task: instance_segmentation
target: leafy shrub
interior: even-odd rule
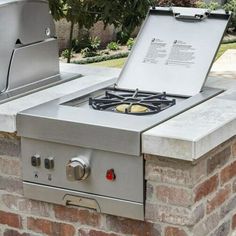
[[[119,31],[116,36],[117,41],[118,41],[122,44],[120,45],[125,45],[130,37],[130,34],[126,33],[122,31]]]
[[[87,34],[85,35],[84,35],[80,37],[77,39],[73,39],[72,42],[72,47],[75,52],[78,53],[83,49],[90,46],[90,42],[88,34]]]
[[[202,1],[198,1],[196,4],[197,7],[202,8],[203,8],[211,10],[216,10],[222,7],[221,6],[217,1],[211,1],[207,3]]]
[[[89,40],[89,46],[81,50],[81,52],[82,56],[86,58],[87,57],[93,57],[99,55],[98,50],[100,46],[101,42],[101,40],[97,37],[90,37]]]
[[[128,48],[128,50],[131,50],[135,42],[136,41],[132,38],[129,38],[129,39],[126,44],[126,45]]]
[[[196,5],[196,1],[192,0],[158,0],[157,3],[158,6],[162,6],[166,7],[173,6],[188,7],[195,7]]]
[[[95,51],[97,51],[99,48],[101,44],[101,42],[100,38],[96,36],[97,37],[90,37],[89,40],[90,44],[89,48]]]
[[[119,44],[116,42],[111,42],[107,45],[107,49],[114,51],[120,50],[119,49]]]
[[[236,31],[236,0],[229,0],[225,5],[221,6],[218,2],[214,1],[210,1],[209,3],[206,3],[202,1],[197,2],[197,7],[204,8],[212,10],[216,10],[220,8],[222,8],[229,12],[230,10],[232,13],[232,15],[229,27],[232,28],[233,28],[234,31]]]
[[[121,52],[123,53],[119,53],[111,55],[106,55],[93,57],[89,57],[85,59],[72,61],[72,63],[79,64],[85,64],[94,63],[98,62],[105,61],[113,59],[117,59],[126,57],[130,54],[127,52]]]
[[[66,50],[62,51],[61,55],[64,59],[68,59],[70,56],[71,58],[74,57],[74,53],[75,53],[72,49],[71,54],[71,56],[68,49],[64,49]]]
[[[96,51],[92,50],[88,47],[87,47],[83,49],[82,48],[81,53],[84,58],[89,57],[93,57],[98,55],[97,49]]]
[[[230,0],[224,5],[224,9],[227,11],[231,11],[232,12],[232,16],[231,20],[230,27],[233,28],[234,31],[236,31],[236,0]]]

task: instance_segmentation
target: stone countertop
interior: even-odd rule
[[[149,130],[142,135],[142,152],[148,154],[171,157],[177,159],[192,161],[196,160],[209,151],[230,138],[236,135],[236,50],[228,50],[213,66],[206,85],[210,87],[225,89],[225,92],[177,116],[172,119]]]
[[[226,92],[206,102],[183,113],[166,122],[151,129],[142,134],[142,152],[149,154],[166,156],[178,159],[193,161],[236,134],[236,50],[228,50],[213,66],[210,77],[208,79],[207,86],[224,89]],[[61,63],[61,71],[68,72],[77,72],[87,76],[32,94],[0,105],[0,131],[8,132],[12,133],[16,131],[15,119],[18,112],[64,96],[75,92],[79,90],[93,88],[114,83],[115,81],[114,77],[119,77],[120,69],[105,68],[71,64],[70,65]]]
[[[93,90],[103,85],[107,86],[115,82],[115,78],[119,76],[120,70],[118,69],[113,69],[107,68],[86,66],[84,65],[66,64],[62,63],[60,66],[62,72],[68,72],[79,73],[85,76],[53,87],[28,95],[8,102],[7,102],[0,105],[0,131],[5,132],[11,133],[16,132],[16,114],[19,112],[50,101],[64,96],[75,92],[79,90],[88,89],[86,90],[93,89]]]

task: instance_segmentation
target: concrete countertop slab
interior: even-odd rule
[[[206,85],[212,87],[225,89],[226,92],[198,106],[191,109],[160,125],[149,130],[142,135],[142,149],[143,153],[166,156],[186,160],[192,161],[198,158],[218,145],[236,134],[236,98],[235,94],[236,90],[236,72],[233,65],[236,59],[235,56],[229,56],[235,53],[234,49],[227,52],[224,61],[220,57],[221,64],[218,60],[214,65]],[[101,86],[111,84],[115,82],[114,78],[119,76],[121,69],[105,68],[71,64],[67,64],[61,63],[61,71],[66,72],[80,73],[87,76],[32,94],[0,105],[0,131],[9,132],[15,132],[16,128],[15,119],[18,112],[70,94],[80,90],[84,90],[95,89]],[[223,65],[227,59],[231,67],[227,66],[227,71],[223,71],[224,67]],[[218,66],[214,66],[217,62]],[[219,71],[218,67],[222,68]]]
[[[187,111],[164,123],[148,131],[143,134],[143,147],[142,151],[145,153],[163,156],[192,161],[197,159],[212,149],[236,134],[236,90],[230,91],[221,95]]]
[[[114,83],[120,72],[120,70],[116,69],[104,68],[98,67],[94,68],[90,66],[70,64],[65,64],[61,63],[61,71],[67,72],[79,73],[86,76],[49,88],[17,99],[16,99],[0,105],[0,131],[5,132],[11,133],[16,132],[16,114],[19,112],[33,107],[65,96],[78,91],[87,89],[88,91],[95,90],[103,86],[108,86]]]
[[[142,152],[148,154],[171,157],[176,159],[180,159],[190,161],[194,161],[228,139],[236,135],[236,54],[236,50],[229,50],[213,66],[210,76],[207,81],[206,86],[224,89],[225,92],[183,113],[164,123],[149,130],[142,135]],[[225,67],[228,71],[223,71]],[[229,65],[226,67],[223,65]]]
[[[236,49],[228,49],[213,65],[211,70],[213,73],[216,72],[230,72],[234,71],[236,74]]]

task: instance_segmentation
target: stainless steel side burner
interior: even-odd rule
[[[25,111],[17,115],[17,127],[18,133],[22,138],[22,149],[24,192],[26,197],[38,200],[93,209],[99,212],[144,220],[145,190],[143,157],[142,148],[142,133],[151,128],[221,93],[221,90],[204,87],[205,81],[229,19],[230,15],[223,12],[209,12],[203,9],[168,8],[151,9],[144,24],[129,58],[116,84],[109,87],[101,87],[87,93],[79,92]],[[214,32],[208,33],[210,28],[214,28]]]
[[[169,99],[167,98],[171,97],[164,92],[162,93],[155,93],[139,91],[138,89],[134,90],[130,90],[114,88],[115,89],[109,89],[105,91],[105,95],[97,98],[89,97],[89,105],[96,110],[105,111],[110,111],[117,112],[134,115],[148,115],[158,113],[176,104],[175,98]]]
[[[0,56],[0,103],[2,103],[47,87],[68,81],[77,77],[79,75],[66,73],[60,73],[59,69],[58,44],[55,33],[55,27],[52,17],[49,13],[48,1],[44,0],[4,0],[0,2]]]

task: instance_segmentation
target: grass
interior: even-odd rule
[[[122,68],[125,63],[127,59],[128,58],[121,58],[119,59],[114,59],[106,61],[95,63],[94,63],[91,65],[98,66],[107,67],[111,67]]]
[[[122,68],[125,63],[127,59],[128,58],[120,58],[122,59],[117,59],[105,61],[97,63],[92,64],[95,66],[109,67]],[[226,50],[231,49],[236,49],[236,43],[228,43],[226,44],[222,44],[218,52],[216,59],[217,60]]]
[[[216,59],[218,59],[226,50],[231,49],[236,49],[236,43],[225,43],[227,44],[222,44],[218,52]]]

